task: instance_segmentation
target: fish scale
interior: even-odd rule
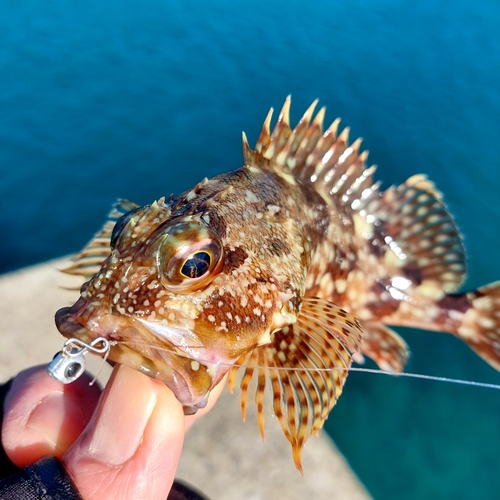
[[[390,326],[410,326],[451,333],[463,340],[496,369],[500,369],[500,283],[494,283],[471,292],[456,293],[465,278],[465,253],[461,236],[435,185],[424,175],[415,175],[400,185],[383,190],[373,178],[375,166],[366,167],[368,152],[360,152],[361,139],[350,144],[348,127],[338,134],[339,119],[323,131],[324,107],[313,117],[317,101],[310,106],[294,129],[289,126],[290,97],[286,100],[271,132],[272,109],[266,118],[254,150],[243,133],[243,168],[202,181],[189,191],[142,207],[125,200],[118,201],[105,224],[65,272],[88,278],[75,305],[58,310],[55,321],[62,335],[90,342],[97,337],[113,340],[108,359],[128,365],[164,382],[174,393],[188,415],[205,406],[209,393],[227,374],[230,391],[236,384],[236,374],[240,371],[241,407],[244,419],[249,398],[254,391],[260,433],[264,436],[265,393],[272,392],[272,406],[286,438],[290,441],[295,465],[301,471],[301,450],[308,438],[318,433],[341,394],[354,357],[359,362],[367,355],[385,371],[402,372],[410,352],[406,343]]]

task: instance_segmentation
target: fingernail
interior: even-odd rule
[[[69,447],[84,428],[86,421],[82,407],[70,396],[66,395],[61,391],[55,391],[46,396],[35,408],[31,413],[26,424],[28,428],[35,431],[49,444],[58,449],[64,450]]]
[[[120,366],[115,372],[110,382],[109,391],[105,392],[103,399],[100,403],[96,422],[90,438],[89,451],[95,459],[110,465],[119,465],[130,459],[136,452],[141,442],[145,429],[157,402],[157,397],[150,379],[144,375],[128,367]]]

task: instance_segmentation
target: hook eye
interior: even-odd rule
[[[56,380],[65,384],[69,384],[79,378],[85,370],[86,363],[84,353],[77,354],[76,351],[69,356],[63,352],[58,352],[47,368],[47,373]]]

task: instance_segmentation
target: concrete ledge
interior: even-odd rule
[[[246,499],[251,500],[282,498],[289,500],[306,498],[363,500],[371,498],[326,434],[310,439],[305,448],[303,461],[305,476],[301,476],[293,466],[290,447],[274,418],[267,418],[265,444],[261,439],[257,429],[255,413],[250,411],[245,424],[241,420],[238,394],[232,395],[225,391],[212,412],[196,424],[188,434],[177,476],[197,487],[214,500]],[[5,381],[26,367],[50,361],[55,353],[60,350],[64,341],[55,328],[53,317],[57,309],[74,301],[78,293],[59,288],[68,284],[67,278],[55,271],[64,266],[65,259],[42,264],[0,277],[0,381]],[[100,365],[95,359],[90,365],[91,369]],[[99,379],[105,382],[109,369]]]

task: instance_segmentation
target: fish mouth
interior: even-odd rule
[[[183,406],[185,414],[192,414],[207,404],[210,391],[222,378],[229,368],[228,364],[219,364],[220,360],[214,358],[210,360],[205,348],[193,343],[194,335],[192,331],[161,326],[161,337],[157,328],[152,328],[148,323],[126,316],[117,316],[97,310],[91,310],[81,299],[73,306],[59,309],[55,316],[56,325],[60,333],[67,338],[76,338],[88,344],[97,337],[103,337],[109,340],[111,344],[108,360],[129,366],[166,384]],[[188,340],[179,346],[178,339],[183,337]]]

